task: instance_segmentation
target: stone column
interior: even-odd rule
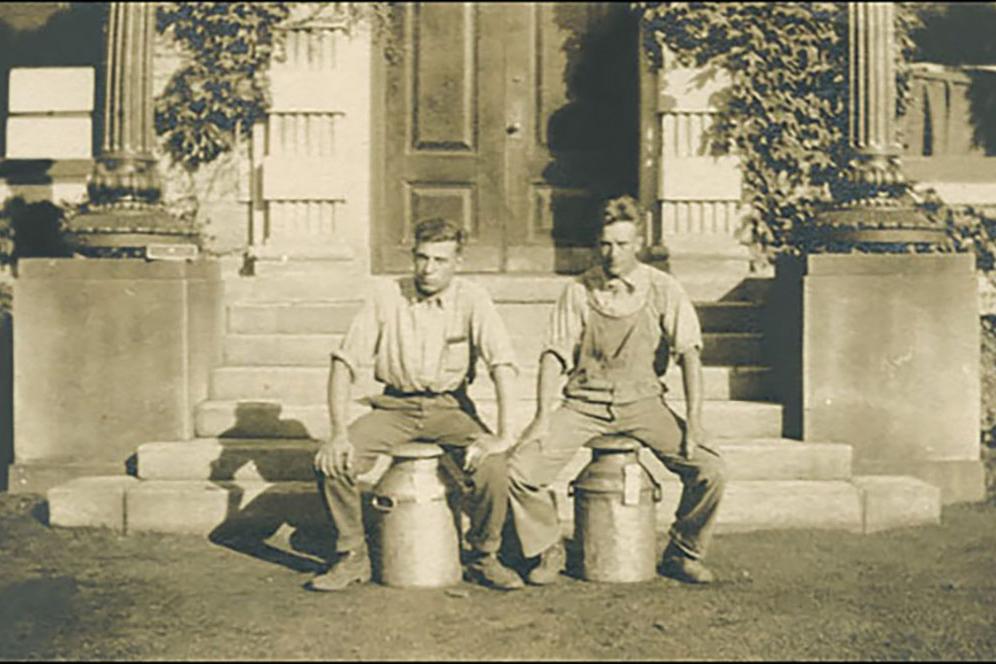
[[[194,230],[171,216],[161,205],[161,187],[154,150],[153,100],[152,95],[152,55],[155,33],[155,2],[111,2],[109,15],[105,67],[105,97],[102,101],[104,135],[100,154],[96,159],[88,190],[88,200],[81,214],[67,219],[66,230],[69,240],[79,252],[100,254],[104,249],[139,249],[155,243],[192,242]]]
[[[824,240],[830,245],[836,242],[871,244],[905,243],[940,244],[945,240],[944,228],[932,224],[916,210],[907,192],[908,186],[901,172],[900,148],[896,136],[896,94],[894,52],[894,4],[890,2],[848,2],[848,124],[849,142],[853,155],[845,185],[835,191],[835,203],[820,216],[816,223],[823,229]]]
[[[980,386],[979,375],[979,316],[972,254],[912,253],[912,248],[938,246],[946,241],[945,230],[919,214],[902,177],[895,135],[895,94],[892,3],[849,3],[850,64],[849,141],[854,151],[848,185],[817,221],[823,252],[806,255],[800,279],[794,265],[786,260],[782,306],[799,318],[802,344],[786,343],[776,351],[780,360],[790,347],[797,355],[789,359],[798,370],[799,385],[786,387],[793,409],[800,402],[803,440],[842,442],[853,447],[852,471],[857,475],[912,475],[939,488],[943,502],[977,501],[985,497],[985,473],[979,457]]]

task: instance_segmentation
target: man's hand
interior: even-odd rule
[[[513,446],[514,442],[511,438],[500,438],[487,433],[480,433],[475,439],[466,449],[464,459],[463,469],[467,472],[475,472],[481,461],[489,456],[505,452]]]
[[[355,449],[345,434],[334,436],[331,440],[321,443],[314,459],[314,467],[327,476],[333,478],[344,477],[350,484],[354,482],[352,462]]]
[[[698,446],[709,442],[709,436],[705,429],[699,423],[689,423],[687,427],[686,434],[682,442],[680,451],[682,456],[686,459],[692,459]]]

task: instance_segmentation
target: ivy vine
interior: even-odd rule
[[[307,22],[330,7],[347,31],[360,21],[373,22],[375,39],[384,34],[390,15],[389,3],[378,2],[370,3],[340,2],[326,3],[246,2],[174,2],[160,4],[157,13],[157,30],[173,37],[187,57],[185,62],[173,75],[155,102],[155,128],[173,162],[193,171],[232,150],[240,139],[250,135],[253,125],[264,118],[270,103],[268,74],[271,58],[279,55],[283,42],[284,28]],[[293,21],[289,20],[296,12],[304,15]]]
[[[731,84],[725,92],[710,136],[715,152],[735,149],[741,158],[746,200],[750,205],[746,239],[762,260],[770,260],[775,253],[804,250],[809,239],[804,230],[819,208],[840,185],[851,154],[847,141],[847,20],[845,3],[823,2],[786,3],[778,2],[662,2],[633,4],[642,17],[647,52],[658,67],[662,65],[666,47],[681,66],[723,69],[730,73]],[[918,24],[916,14],[904,3],[898,3],[896,27],[897,114],[904,112],[910,96],[910,59],[914,47],[909,32]]]

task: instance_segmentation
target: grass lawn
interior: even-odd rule
[[[946,507],[941,526],[904,529],[868,536],[829,531],[792,531],[718,535],[710,561],[721,581],[712,587],[689,587],[663,578],[635,585],[595,585],[566,577],[559,585],[504,594],[467,584],[452,589],[407,591],[367,584],[339,594],[311,594],[300,587],[311,575],[299,566],[265,560],[193,537],[149,535],[119,536],[107,531],[49,529],[35,518],[42,504],[38,497],[0,494],[0,659],[302,659],[509,659],[532,658],[587,659],[996,659],[996,504]]]

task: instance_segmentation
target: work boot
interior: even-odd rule
[[[328,592],[342,590],[354,582],[363,583],[371,579],[370,559],[366,549],[344,552],[336,562],[325,573],[315,576],[306,586],[309,590]]]
[[[485,586],[501,590],[514,590],[523,588],[525,584],[521,578],[516,572],[502,564],[495,553],[480,553],[476,559],[466,564],[464,568],[464,576],[467,580],[475,582]]]
[[[527,580],[531,585],[548,585],[560,581],[560,573],[564,570],[566,562],[566,554],[562,540],[558,540],[556,543],[540,554],[540,563],[528,573]]]
[[[662,575],[687,583],[700,584],[707,584],[715,581],[715,576],[704,564],[681,551],[672,541],[666,548],[658,571]]]

